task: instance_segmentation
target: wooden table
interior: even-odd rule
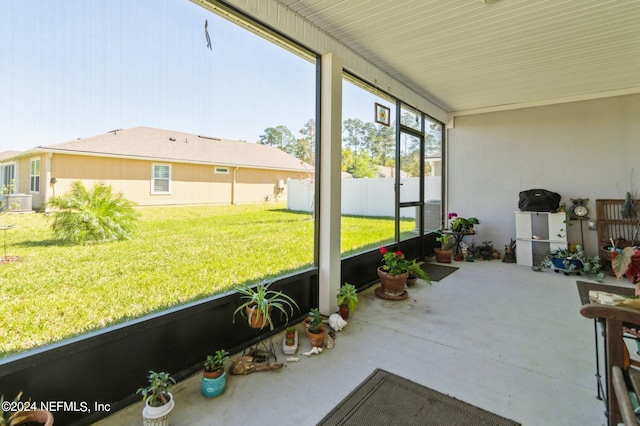
[[[600,305],[592,303],[589,297],[589,291],[593,290],[628,296],[634,295],[635,287],[608,285],[593,282],[577,281],[578,292],[582,306],[580,313],[587,318],[594,318],[594,335],[596,358],[597,399],[604,399],[606,414],[610,425],[617,425],[621,420],[617,402],[610,378],[612,366],[621,364],[624,356],[622,345],[625,345],[622,340],[624,327],[631,327],[640,328],[640,311],[612,305]],[[605,372],[604,381],[600,373],[599,343],[601,337],[605,345],[604,358]],[[599,323],[601,328],[600,339],[598,332]]]

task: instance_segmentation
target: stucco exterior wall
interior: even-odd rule
[[[142,206],[205,204],[234,204],[264,202],[267,197],[272,201],[277,194],[280,200],[286,200],[286,182],[288,178],[300,179],[304,173],[271,170],[225,167],[229,173],[215,173],[216,166],[210,165],[181,163],[73,155],[54,153],[51,159],[51,177],[57,178],[51,195],[60,195],[67,191],[73,181],[82,180],[88,187],[97,182],[104,182],[110,184],[115,192],[122,192],[124,196]],[[152,194],[152,187],[153,164],[171,165],[171,189],[169,194]],[[279,193],[277,190],[279,179],[285,183],[285,187]],[[43,166],[42,174],[46,173]],[[28,175],[26,182],[28,190]]]
[[[42,154],[36,154],[19,158],[15,162],[15,192],[23,194],[28,194],[32,195],[32,206],[39,206],[44,202],[46,187],[48,184],[44,175],[44,168],[46,155]],[[40,183],[40,190],[35,192],[30,191],[30,175],[31,159],[40,159],[41,168]]]

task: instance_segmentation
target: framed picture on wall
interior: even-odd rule
[[[375,122],[383,125],[390,126],[390,108],[384,106],[378,103],[375,103]]]

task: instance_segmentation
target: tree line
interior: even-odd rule
[[[343,121],[342,146],[342,170],[351,174],[355,178],[378,177],[379,171],[379,166],[395,167],[395,126],[386,126],[363,121],[359,119],[350,118]],[[314,119],[309,119],[298,132],[299,136],[295,136],[288,127],[282,125],[267,128],[256,143],[274,146],[311,165],[315,164],[315,148],[316,124]],[[419,139],[403,134],[400,143],[400,158],[402,171],[409,176],[419,176],[419,164],[420,160]],[[425,135],[425,152],[427,156],[440,154],[441,150],[440,125],[433,124],[428,126]],[[404,113],[401,119],[403,123],[408,125],[411,121],[415,120],[415,116]]]

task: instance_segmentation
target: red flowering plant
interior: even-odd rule
[[[428,276],[426,274],[417,263],[416,260],[408,261],[405,257],[402,251],[389,251],[386,247],[382,246],[379,250],[383,257],[382,262],[384,263],[382,269],[386,272],[392,275],[397,275],[409,272],[414,274],[423,279],[428,280]]]

